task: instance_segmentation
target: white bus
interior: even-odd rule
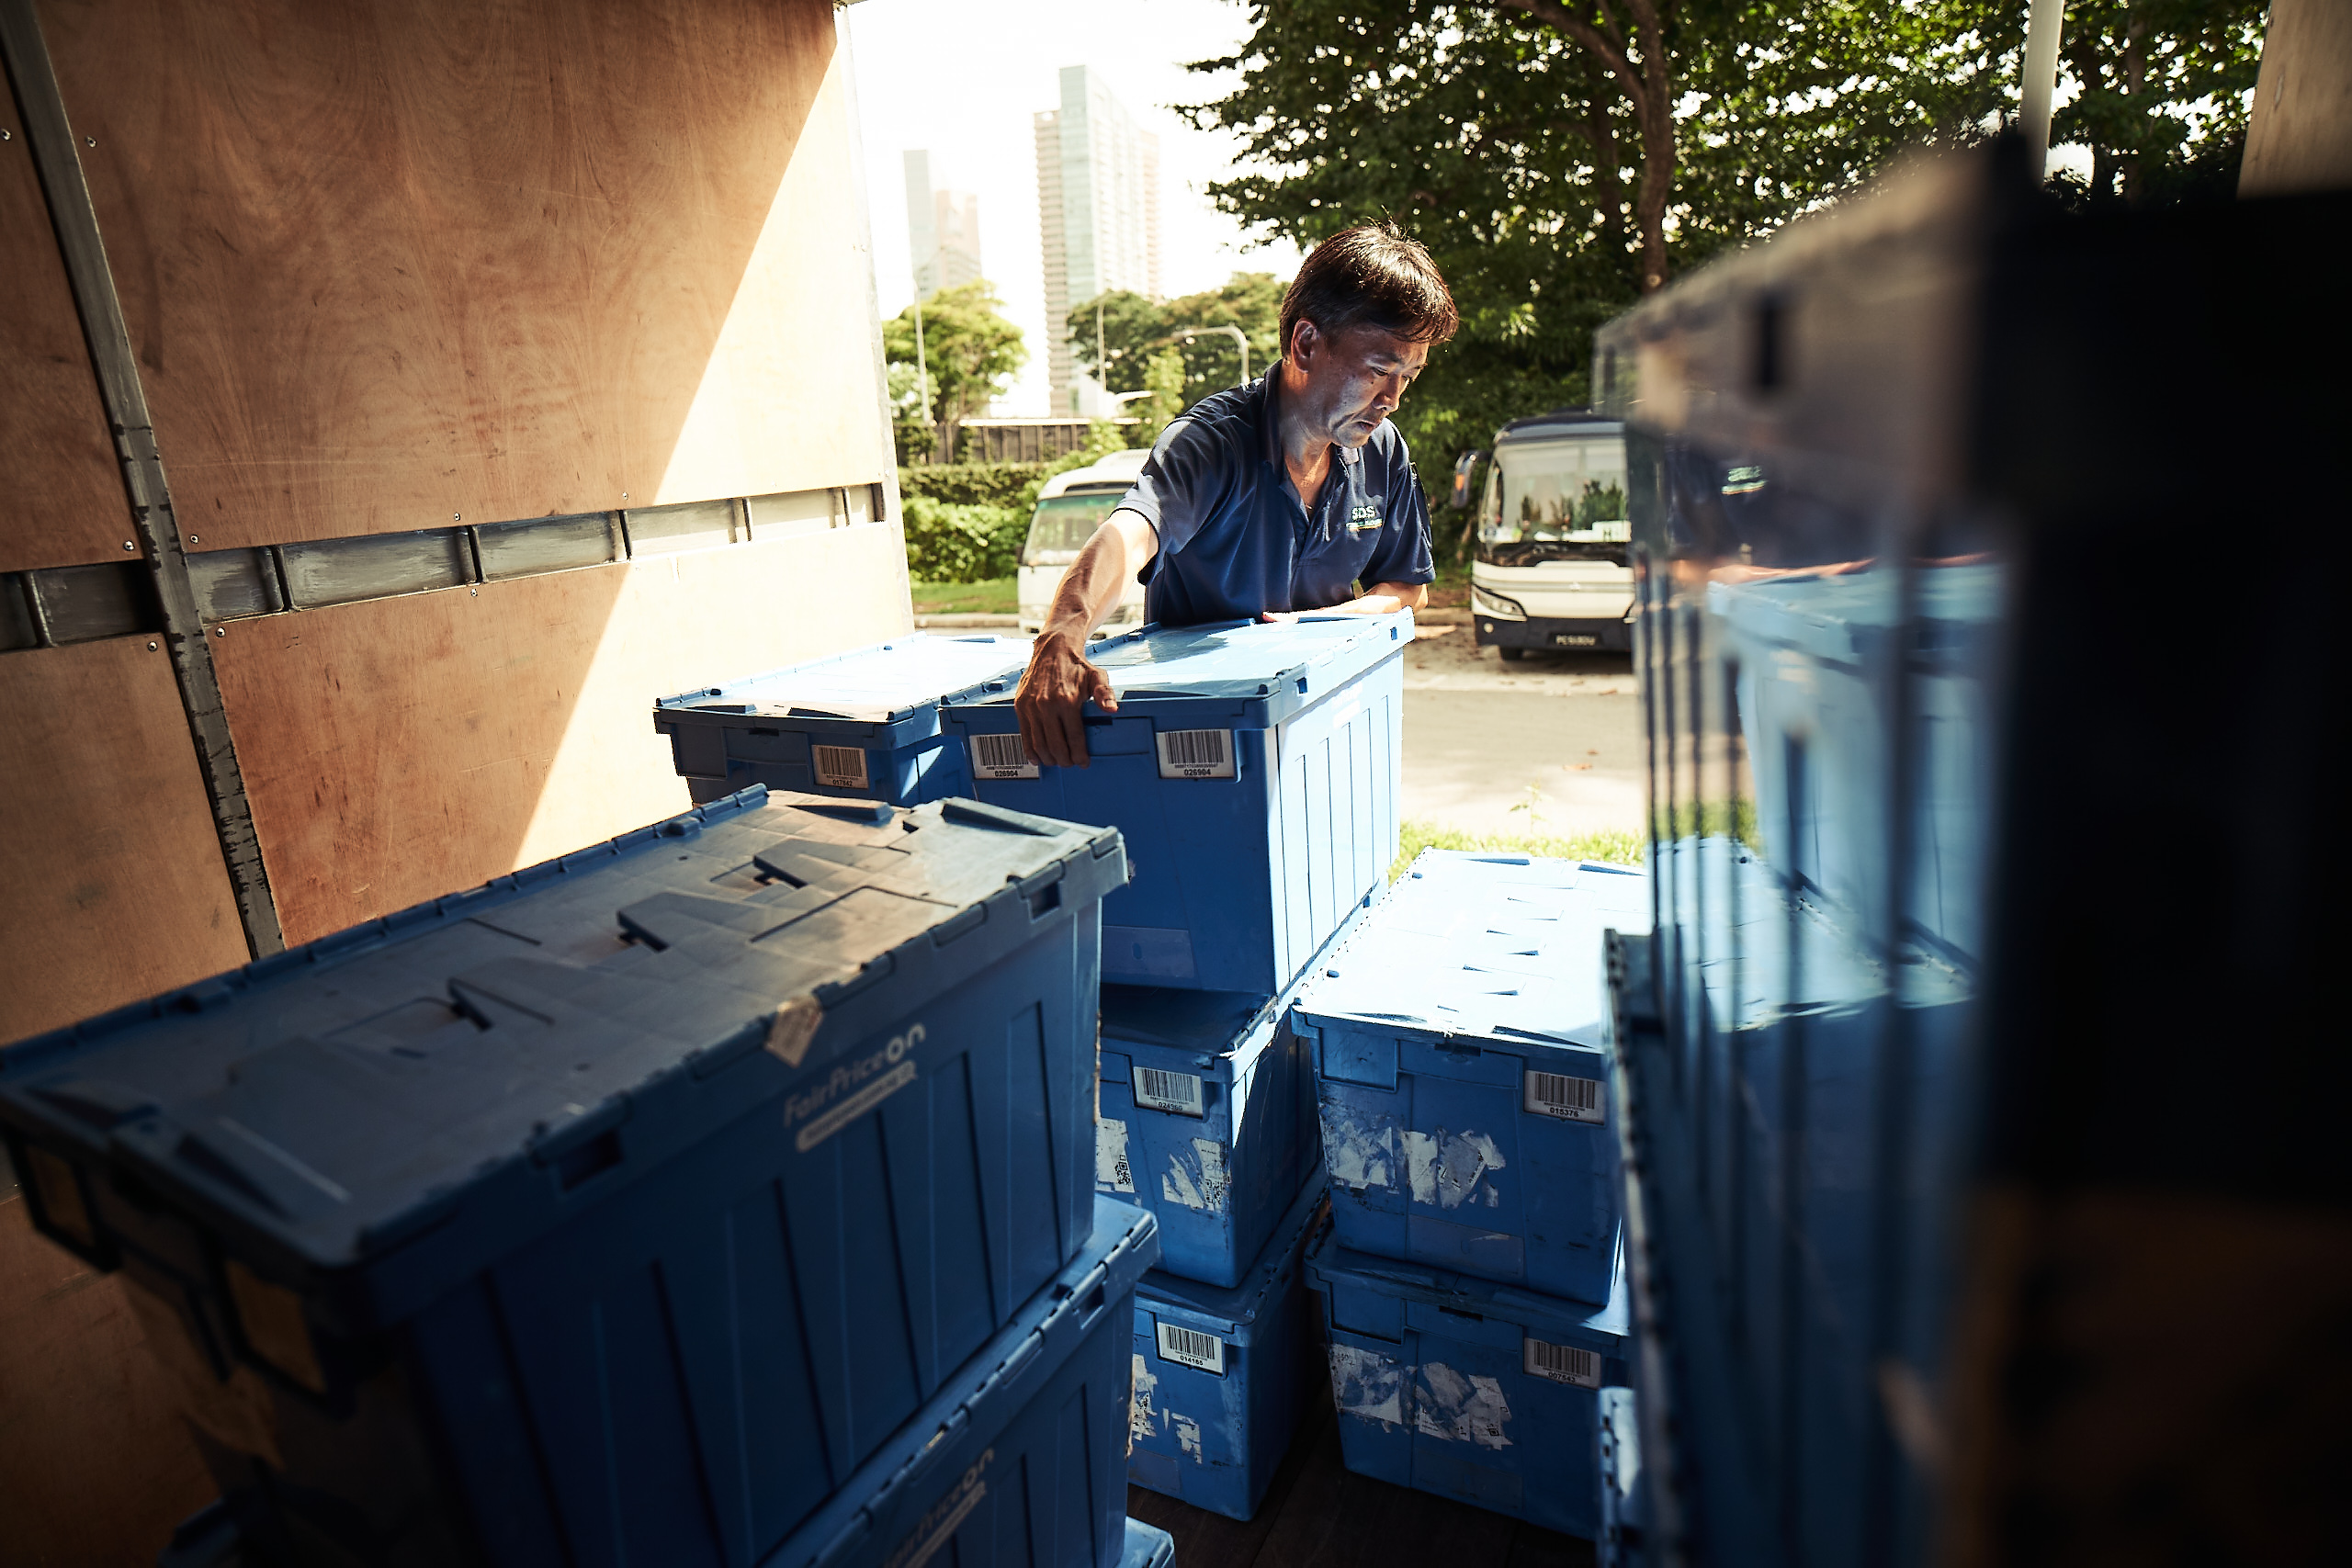
[[[1511,423],[1498,433],[1475,519],[1471,604],[1476,646],[1496,646],[1504,660],[1521,660],[1529,649],[1631,651],[1633,594],[1623,424],[1579,409],[1562,409]],[[1472,454],[1459,465],[1455,505],[1466,504],[1468,468],[1484,454]]]
[[[1065,570],[1136,479],[1150,451],[1146,447],[1110,453],[1091,465],[1051,477],[1044,485],[1019,558],[1017,590],[1021,631],[1033,636],[1042,631],[1054,592]],[[1143,615],[1144,588],[1132,581],[1102,625],[1107,628],[1139,624]]]

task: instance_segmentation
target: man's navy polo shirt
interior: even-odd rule
[[[1281,458],[1275,413],[1277,365],[1267,377],[1203,400],[1165,430],[1120,507],[1140,513],[1159,533],[1159,551],[1142,570],[1148,619],[1178,626],[1329,607],[1353,598],[1355,582],[1424,583],[1434,580],[1426,504],[1401,434],[1385,420],[1362,449],[1340,449],[1309,517]]]

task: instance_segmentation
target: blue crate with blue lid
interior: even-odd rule
[[[1629,1292],[1621,1258],[1606,1305],[1575,1303],[1461,1274],[1350,1251],[1327,1229],[1309,1244],[1305,1273],[1322,1322],[1344,1463],[1351,1472],[1472,1504],[1587,1540],[1597,1538],[1600,1520],[1594,1436],[1600,1390],[1626,1385],[1633,1348]]]
[[[0,1122],[43,1233],[129,1278],[232,1508],[366,1556],[396,1540],[413,1562],[652,1551],[665,1561],[751,1562],[787,1533],[1080,1252],[1092,1223],[1092,1074],[1099,897],[1124,879],[1117,837],[957,799],[907,811],[754,791],[0,1053]]]
[[[1061,1564],[1169,1568],[1174,1549],[1169,1534],[1124,1515],[1125,1481],[1118,1463],[1122,1432],[1114,1420],[1125,1396],[1115,1327],[1125,1317],[1136,1280],[1150,1261],[1152,1221],[1142,1212],[1102,1202],[1090,1246],[830,1500],[828,1507],[763,1562],[763,1567],[952,1562],[963,1568],[1058,1568]],[[178,1527],[157,1568],[254,1568],[281,1559],[249,1551],[248,1541],[266,1539],[267,1524],[249,1534],[225,1501],[216,1501]],[[676,1550],[652,1541],[642,1559],[664,1564],[720,1561],[697,1551],[688,1531]],[[542,1561],[607,1561],[594,1551]]]
[[[938,721],[941,701],[993,679],[1017,674],[1030,654],[1028,638],[991,635],[931,637],[915,635],[664,698],[654,705],[653,726],[671,739],[674,764],[698,802],[717,798],[756,783],[775,788],[908,806],[967,794],[962,750],[949,746]]]
[[[1601,944],[1606,929],[1645,930],[1650,919],[1646,878],[1623,867],[1515,855],[1426,851],[1301,987],[1291,1018],[1315,1067],[1326,1168],[1340,1243],[1359,1251],[1429,1263],[1581,1301],[1604,1301],[1611,1287],[1621,1207],[1613,1177],[1616,1131],[1606,1083],[1607,1005]]]
[[[1126,1516],[1125,1448],[1129,1372],[1126,1336],[1136,1286],[1156,1258],[1156,1224],[1148,1213],[1098,1197],[1092,1241],[1074,1263],[947,1383],[807,1522],[759,1563],[767,1568],[1111,1568],[1124,1561],[1133,1537]],[[704,1558],[657,1554],[643,1561],[694,1565]]]
[[[1129,1480],[1136,1484],[1245,1522],[1252,1517],[1292,1443],[1301,1406],[1303,1359],[1313,1353],[1301,1271],[1306,1244],[1323,1213],[1324,1187],[1318,1179],[1298,1193],[1239,1286],[1220,1289],[1154,1270],[1139,1285],[1135,1300]]]
[[[1415,634],[1409,612],[1380,616],[1330,615],[1282,623],[1225,622],[1182,628],[1148,627],[1098,643],[1088,651],[1120,693],[1115,715],[1090,705],[1084,717],[1090,761],[1085,768],[1038,767],[1020,743],[1011,681],[945,705],[944,722],[966,752],[975,797],[1032,813],[1120,828],[1129,847],[1133,881],[1104,905],[1104,977],[1114,983],[1274,994],[1283,991],[1384,879],[1397,850],[1403,649]]]
[[[1161,1223],[1162,1269],[1207,1284],[1230,1287],[1242,1280],[1309,1174],[1321,1168],[1311,1069],[1288,1022],[1286,999],[1250,994],[1104,986],[1101,1000],[1096,1190],[1153,1209]]]
[[[1119,1560],[1119,1568],[1171,1568],[1175,1555],[1173,1540],[1169,1532],[1130,1517],[1126,1522],[1124,1551]]]

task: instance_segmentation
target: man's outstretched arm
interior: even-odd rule
[[[1083,706],[1091,698],[1107,711],[1116,711],[1116,698],[1109,678],[1083,656],[1090,634],[1123,596],[1127,583],[1158,552],[1158,534],[1139,513],[1121,508],[1100,525],[1060,580],[1013,704],[1025,746],[1038,761],[1057,766],[1086,766],[1088,758],[1082,722]]]

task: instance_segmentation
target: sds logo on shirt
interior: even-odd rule
[[[1383,525],[1382,497],[1373,497],[1353,506],[1349,515],[1348,527],[1351,532],[1361,532],[1377,529]]]

